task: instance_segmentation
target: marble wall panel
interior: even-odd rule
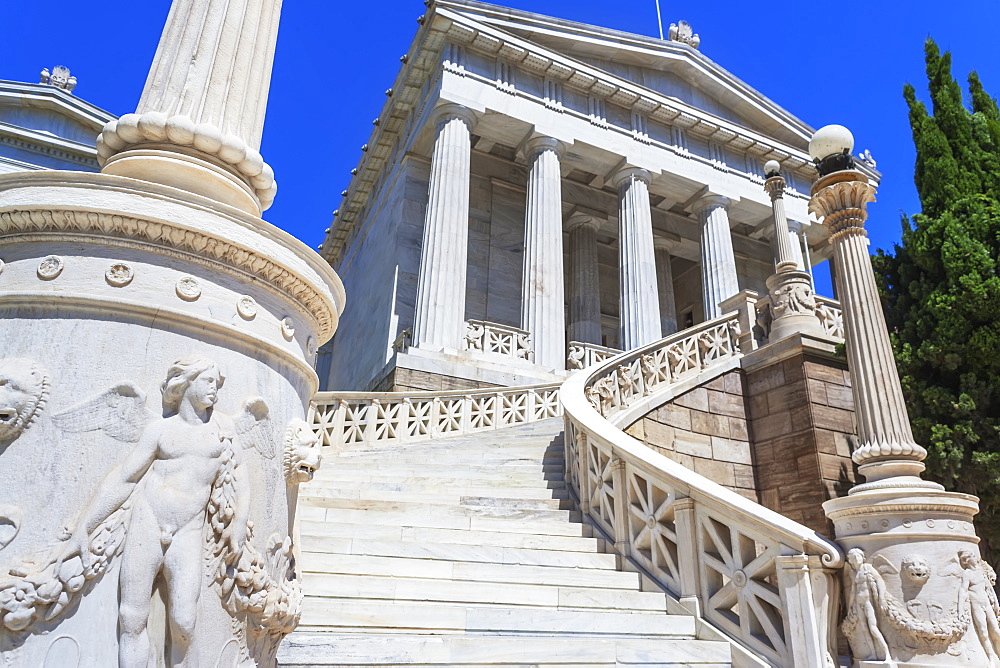
[[[520,317],[523,264],[525,193],[518,189],[509,188],[495,182],[492,191],[492,216],[490,224],[488,279],[489,284],[485,320],[520,327]]]

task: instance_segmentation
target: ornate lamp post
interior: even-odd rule
[[[772,242],[777,272],[766,280],[770,295],[772,321],[769,339],[772,343],[797,333],[806,333],[820,336],[824,333],[816,314],[816,303],[810,275],[806,272],[799,270],[790,236],[783,198],[786,182],[780,171],[780,164],[772,159],[765,164],[766,181],[764,187],[772,201],[774,216],[774,227]]]
[[[828,126],[816,132],[809,149],[821,176],[811,190],[810,210],[829,228],[838,293],[842,302],[848,360],[860,439],[852,457],[867,481],[852,488],[847,496],[824,502],[824,510],[834,524],[837,539],[849,554],[844,579],[847,614],[843,627],[858,666],[953,665],[959,655],[969,665],[995,665],[1000,638],[992,638],[988,629],[996,627],[996,615],[987,595],[988,567],[980,562],[972,517],[978,510],[978,500],[972,496],[944,491],[940,485],[920,479],[926,450],[914,441],[872,270],[865,225],[867,204],[875,200],[875,186],[856,168],[852,157],[853,135],[843,126]]]

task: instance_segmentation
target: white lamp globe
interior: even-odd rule
[[[809,155],[815,160],[822,160],[830,156],[841,154],[845,152],[850,153],[854,147],[854,138],[849,129],[840,125],[827,125],[816,131],[809,144]]]
[[[764,167],[764,171],[766,175],[775,173],[779,173],[781,169],[780,163],[775,160],[770,160],[765,163]]]

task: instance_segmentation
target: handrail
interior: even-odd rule
[[[580,500],[581,510],[612,538],[617,552],[634,560],[663,588],[766,662],[781,666],[830,666],[836,653],[833,622],[838,602],[837,570],[844,564],[840,548],[810,529],[741,496],[654,451],[622,431],[619,419],[627,417],[630,405],[661,403],[679,388],[696,387],[739,365],[739,313],[729,313],[638,349],[617,355],[600,366],[572,375],[562,386],[561,398],[566,420],[566,479]]]
[[[602,362],[622,352],[621,350],[595,344],[575,341],[570,341],[567,346],[567,364],[566,368],[570,370],[576,370],[583,369],[597,363]]]
[[[513,387],[504,387],[440,392],[426,391],[391,393],[351,392],[319,392],[310,404],[308,420],[324,445],[340,449],[351,446],[372,447],[383,444],[404,444],[438,437],[480,432],[562,416],[562,409],[559,399],[560,385],[555,383]]]

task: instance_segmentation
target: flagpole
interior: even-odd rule
[[[659,37],[662,41],[664,39],[662,21],[661,13],[660,8],[660,4],[659,0],[655,0],[658,21],[659,33]]]

